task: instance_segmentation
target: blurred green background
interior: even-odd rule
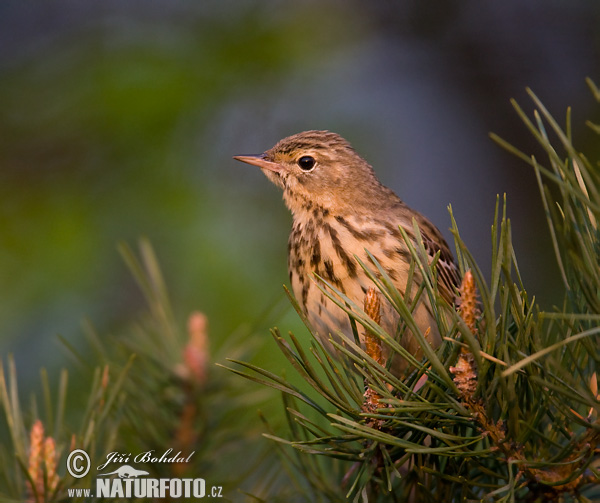
[[[231,155],[262,152],[284,136],[308,129],[329,129],[344,135],[375,168],[381,179],[411,205],[429,216],[450,239],[447,205],[452,204],[463,237],[485,270],[489,261],[490,230],[496,194],[507,193],[516,249],[527,287],[547,307],[560,300],[553,293],[555,267],[533,172],[487,139],[492,130],[527,151],[536,150],[508,101],[513,96],[528,108],[524,87],[530,86],[558,118],[569,104],[574,107],[574,136],[583,149],[591,136],[579,125],[595,110],[583,79],[588,75],[600,83],[600,5],[597,1],[409,2],[311,1],[74,1],[6,2],[0,3],[0,340],[2,356],[14,353],[22,386],[35,389],[40,365],[50,368],[51,376],[69,359],[55,336],[59,334],[85,352],[80,321],[87,316],[100,334],[118,330],[144,308],[143,299],[115,248],[120,240],[134,245],[141,236],[149,237],[160,259],[177,313],[183,321],[192,309],[204,310],[210,320],[213,347],[242,325],[253,326],[268,339],[269,326],[300,331],[299,323],[286,302],[281,285],[287,282],[286,243],[291,219],[277,190],[258,171],[231,159]],[[281,358],[274,344],[266,344],[261,358]],[[263,315],[275,304],[277,315]]]

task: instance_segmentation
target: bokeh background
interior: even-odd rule
[[[574,139],[583,151],[598,151],[582,122],[599,114],[583,79],[588,75],[600,83],[600,3],[595,0],[552,1],[538,0],[406,2],[318,1],[122,1],[49,1],[0,3],[0,349],[3,356],[14,353],[23,390],[35,389],[41,365],[54,374],[71,360],[56,336],[60,335],[86,354],[80,322],[87,317],[101,335],[118,330],[144,309],[144,301],[116,249],[121,240],[134,246],[140,237],[148,236],[158,254],[176,311],[183,321],[192,309],[202,309],[210,319],[213,348],[241,326],[251,326],[268,340],[268,327],[302,330],[280,287],[287,282],[286,243],[291,220],[278,191],[257,170],[232,160],[231,155],[262,152],[284,136],[307,129],[329,129],[344,135],[375,168],[381,179],[412,206],[429,216],[450,240],[447,205],[451,203],[462,235],[484,270],[489,270],[491,224],[497,194],[507,194],[517,255],[527,287],[547,309],[555,302],[556,271],[533,173],[527,166],[498,147],[487,136],[491,130],[530,153],[537,150],[508,100],[513,96],[528,110],[532,109],[524,88],[529,85],[557,118],[563,120],[567,106],[573,106]],[[279,356],[274,344],[265,344],[259,357],[276,363]]]

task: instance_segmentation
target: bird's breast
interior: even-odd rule
[[[288,244],[288,266],[293,292],[309,319],[322,317],[324,312],[337,311],[335,319],[347,317],[316,285],[314,275],[320,277],[333,287],[343,293],[361,307],[366,289],[373,284],[355,257],[374,270],[376,268],[366,252],[367,249],[384,268],[394,281],[398,280],[398,287],[404,291],[406,274],[408,264],[405,259],[405,251],[400,242],[388,230],[385,223],[358,217],[339,217],[312,211],[301,218],[295,218]]]
[[[317,286],[316,275],[343,294],[362,309],[366,290],[374,284],[356,258],[380,277],[377,267],[369,256],[373,256],[401,294],[405,295],[410,264],[410,255],[396,226],[386,221],[355,217],[345,217],[317,214],[312,214],[302,219],[295,218],[289,240],[288,264],[291,283],[294,294],[312,326],[322,336],[327,337],[329,333],[335,334],[340,331],[351,337],[351,332],[348,315]],[[395,334],[399,316],[386,299],[382,304],[381,325],[389,334]],[[427,302],[421,302],[414,312],[415,320],[424,332],[433,325],[431,311]],[[415,294],[420,280],[415,272],[411,295]]]

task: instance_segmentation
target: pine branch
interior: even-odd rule
[[[373,256],[369,255],[373,268],[360,264],[377,288],[367,292],[364,306],[357,306],[332,285],[317,277],[319,289],[348,315],[365,339],[364,347],[347,337],[330,340],[337,354],[314,338],[312,351],[307,353],[291,334],[292,346],[277,333],[276,341],[307,387],[292,386],[286,378],[242,362],[261,377],[243,374],[250,379],[275,388],[301,401],[287,402],[291,440],[275,434],[269,437],[298,451],[298,469],[302,472],[315,454],[347,463],[342,471],[312,474],[307,482],[312,489],[339,484],[340,495],[357,502],[368,493],[370,501],[561,501],[568,495],[585,502],[584,493],[594,494],[590,485],[598,482],[599,400],[596,369],[599,361],[600,307],[600,240],[598,230],[600,215],[599,170],[573,146],[569,114],[564,132],[533,93],[529,92],[538,110],[531,121],[515,102],[515,109],[548,155],[548,167],[494,136],[495,140],[532,166],[537,175],[565,291],[564,305],[551,313],[541,311],[525,289],[512,244],[510,222],[506,216],[506,197],[501,208],[498,198],[492,233],[492,268],[487,281],[462,239],[451,213],[459,264],[463,275],[458,313],[437,297],[436,274],[425,257],[423,245],[404,238],[412,257],[410,277],[422,277],[422,285],[405,298],[397,290]],[[379,297],[389,300],[401,317],[401,326],[413,332],[423,347],[424,357],[420,362],[379,326]],[[444,343],[434,352],[414,321],[412,311],[421,294],[429,297]],[[412,369],[404,380],[389,373],[381,351],[381,343],[408,360]],[[364,382],[364,398],[348,400],[345,395]],[[555,205],[545,181],[556,186],[561,200]],[[556,147],[550,140],[549,131],[559,139]]]

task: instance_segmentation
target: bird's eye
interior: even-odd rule
[[[305,171],[310,171],[314,167],[316,162],[314,158],[311,156],[302,156],[297,162],[300,168]]]

